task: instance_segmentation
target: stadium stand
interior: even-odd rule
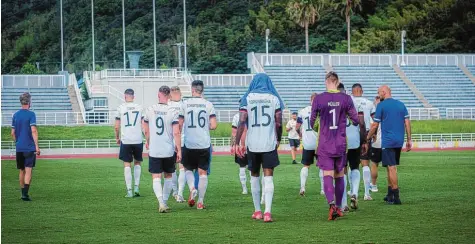
[[[243,94],[247,91],[248,86],[210,86],[205,88],[205,98],[212,102],[216,110],[233,110],[237,111],[239,108],[239,100]]]

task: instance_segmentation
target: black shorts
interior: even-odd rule
[[[370,158],[373,163],[380,163],[382,160],[382,149],[380,148],[376,148],[372,147],[370,151]]]
[[[304,149],[302,152],[302,159],[301,163],[307,166],[314,164],[314,158],[317,159],[317,154],[316,156],[315,150],[308,150]]]
[[[360,160],[361,150],[360,148],[355,148],[357,149],[348,149],[347,154],[347,161],[349,162],[350,170],[359,169]]]
[[[382,150],[382,165],[385,167],[390,166],[394,166],[399,165],[400,160],[401,148],[385,148],[383,149]]]
[[[136,162],[137,161],[142,162],[143,160],[142,153],[143,155],[143,143],[137,144],[122,144],[122,142],[120,146],[119,159],[124,162],[128,162],[130,163],[134,161],[134,158]]]
[[[361,154],[360,159],[363,160],[370,160],[370,153],[368,149],[368,152],[365,154],[367,155],[362,155],[363,151],[361,150]],[[370,141],[369,148],[371,148],[371,143]],[[361,148],[361,146],[359,147]]]
[[[186,170],[194,170],[198,168],[207,171],[209,168],[211,154],[210,152],[210,148],[200,149],[189,149],[185,147],[183,149],[183,156],[182,163]]]
[[[241,158],[236,155],[235,156],[235,163],[236,163],[242,168],[247,167],[249,164],[247,155],[246,153],[244,158]]]
[[[261,165],[263,169],[272,169],[276,167],[280,164],[278,156],[277,150],[275,150],[268,152],[252,152],[248,150],[248,154],[247,156],[249,161],[249,165],[248,169],[253,173],[257,173],[260,172]]]
[[[158,158],[149,156],[149,172],[153,174],[160,174],[164,172],[167,173],[174,173],[176,168],[175,167],[175,158],[174,156],[166,158]]]
[[[25,167],[32,168],[34,168],[36,164],[36,152],[16,152],[16,157],[17,169],[25,169]]]
[[[300,144],[300,140],[298,139],[289,139],[289,143],[291,147],[299,148]]]

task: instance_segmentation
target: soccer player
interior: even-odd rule
[[[388,193],[384,200],[391,204],[401,204],[399,193],[397,173],[396,165],[399,165],[401,149],[404,143],[404,131],[406,130],[407,135],[406,150],[410,151],[412,147],[411,132],[410,122],[408,112],[404,104],[401,102],[392,98],[390,89],[387,85],[383,85],[378,90],[378,94],[381,99],[381,103],[377,106],[373,124],[369,133],[366,139],[371,139],[381,123],[382,160],[383,166],[387,168],[388,180]]]
[[[300,137],[299,133],[296,128],[297,122],[297,112],[293,112],[291,118],[288,122],[286,126],[286,130],[288,133],[288,138],[291,149],[292,161],[293,159],[292,164],[297,164],[296,159],[296,154],[298,149],[300,145]]]
[[[303,166],[300,173],[300,182],[301,180],[300,189],[300,195],[303,196],[305,195],[305,188],[307,180],[308,175],[308,171],[310,167],[314,162],[314,158],[318,159],[316,154],[317,142],[317,134],[310,125],[311,105],[314,99],[317,94],[313,93],[310,100],[310,105],[299,111],[297,121],[296,130],[300,131],[302,139],[303,146],[302,157],[302,162]],[[324,195],[323,180],[323,170],[319,169],[319,175],[321,186],[321,194]]]
[[[208,183],[207,169],[209,169],[211,140],[209,130],[216,130],[217,124],[215,110],[213,104],[202,97],[204,86],[203,82],[199,80],[192,81],[192,97],[183,102],[184,118],[184,132],[185,136],[184,151],[184,157],[183,164],[186,170],[185,175],[190,191],[188,202],[190,207],[194,207],[196,195],[199,194],[197,209],[205,209],[204,199]],[[193,173],[194,169],[198,169],[199,179],[198,190],[196,190],[194,185],[195,181],[195,177]]]
[[[29,194],[29,190],[32,177],[32,171],[36,163],[36,155],[40,155],[40,149],[38,143],[38,134],[36,126],[36,117],[35,113],[29,110],[31,105],[31,95],[28,93],[23,93],[19,98],[22,108],[13,115],[12,122],[11,135],[16,146],[16,155],[17,169],[19,169],[19,179],[21,190],[21,199],[24,201],[31,201]]]
[[[369,100],[363,97],[363,89],[361,84],[357,83],[352,86],[352,96],[354,104],[358,112],[363,112],[364,116],[365,132],[369,131],[371,124],[371,114],[375,112],[375,107],[373,103]],[[370,193],[370,186],[371,174],[369,166],[369,154],[361,151],[361,158],[360,156],[362,166],[364,186],[365,192],[364,196],[364,200],[371,200]],[[359,168],[353,168],[350,174],[350,178],[352,185],[356,183],[359,187],[360,177],[360,173]],[[355,196],[352,196],[351,202],[353,202]],[[358,190],[356,188],[356,193]]]
[[[143,110],[141,105],[134,103],[134,89],[126,89],[124,93],[125,103],[121,104],[117,109],[115,127],[115,133],[116,141],[120,146],[119,159],[124,162],[124,174],[127,193],[126,197],[140,196],[139,189],[141,170],[141,166],[143,149],[142,122],[143,117],[142,114]],[[132,184],[131,163],[135,160],[134,167],[134,181],[135,185],[134,190],[134,195],[132,193]]]
[[[245,154],[243,158],[239,157],[236,153],[234,146],[238,125],[239,127],[239,113],[238,113],[234,115],[232,122],[232,126],[231,145],[231,153],[235,158],[235,163],[237,163],[238,164],[240,168],[239,173],[239,177],[242,188],[242,194],[248,194],[246,182],[247,181],[246,172],[246,168],[248,164],[247,154]],[[242,137],[241,142],[242,143],[244,143],[245,137]]]
[[[371,182],[370,188],[372,192],[378,192],[377,182],[378,172],[378,165],[382,160],[381,138],[381,126],[378,126],[378,129],[376,135],[377,136],[373,136],[373,142],[371,145],[371,151],[370,149],[371,157],[371,178],[372,184]],[[375,107],[380,103],[380,97],[376,95],[374,103]],[[372,113],[372,117],[374,118],[374,113],[376,112]],[[369,200],[372,200],[371,196]]]
[[[168,199],[173,187],[172,174],[175,170],[175,163],[181,161],[181,135],[179,121],[179,111],[168,105],[168,98],[170,94],[170,88],[167,86],[160,87],[158,95],[159,103],[151,106],[146,110],[144,120],[144,128],[146,139],[146,146],[149,151],[149,171],[152,175],[153,183],[153,190],[158,200],[160,213],[168,213],[170,209],[167,204]],[[162,190],[161,177],[164,172],[164,185]]]
[[[240,111],[240,121],[237,132],[235,143],[236,150],[241,157],[244,157],[247,145],[247,154],[249,161],[249,168],[251,172],[251,190],[255,211],[251,218],[259,220],[263,218],[265,222],[272,222],[271,210],[274,191],[273,175],[274,169],[280,164],[277,152],[282,136],[282,111],[284,108],[284,104],[276,90],[270,78],[265,73],[260,73],[255,75],[246,93],[241,100]],[[261,211],[259,178],[261,165],[264,173],[265,208],[264,217]],[[246,135],[246,141],[245,145],[240,142],[246,126],[248,124],[248,129]]]
[[[348,115],[353,125],[358,125],[359,121],[357,113],[350,96],[340,92],[337,89],[339,83],[338,75],[334,72],[328,72],[325,78],[325,82],[327,91],[316,96],[312,104],[310,124],[313,129],[317,116],[321,117],[320,118],[317,153],[318,157],[318,165],[324,172],[324,189],[329,207],[329,220],[333,220],[343,215],[336,205],[341,206],[344,190],[344,169],[346,165],[346,127],[347,117]]]
[[[168,103],[169,106],[175,109],[179,112],[179,125],[181,133],[181,145],[176,145],[182,149],[184,146],[184,137],[183,128],[184,118],[182,109],[183,109],[181,94],[181,90],[178,86],[174,86],[170,88],[170,99]],[[177,202],[180,203],[184,202],[183,192],[184,190],[186,180],[185,179],[185,170],[182,163],[180,162],[178,163],[179,169],[179,173],[178,178],[176,172],[172,173],[173,190],[172,194]],[[182,154],[179,158],[183,159]]]

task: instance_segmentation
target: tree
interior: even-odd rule
[[[335,4],[335,9],[341,9],[342,13],[345,17],[347,25],[347,34],[348,54],[352,53],[351,52],[350,48],[351,44],[350,37],[351,37],[350,26],[350,20],[354,10],[357,9],[361,10],[361,0],[337,0]]]
[[[292,20],[305,29],[305,33],[306,43],[305,41],[306,49],[306,53],[310,52],[309,51],[308,30],[309,25],[313,25],[320,17],[320,12],[323,8],[324,2],[323,0],[291,0],[287,6],[286,11]]]
[[[25,63],[22,67],[20,71],[21,74],[39,74],[43,73],[42,71],[36,68],[33,64],[29,63]]]

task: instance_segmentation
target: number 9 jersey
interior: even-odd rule
[[[279,100],[277,97],[271,94],[257,93],[250,93],[247,97],[247,106],[241,107],[240,111],[246,111],[248,115],[248,128],[246,138],[246,144],[250,152],[270,152],[276,150],[277,142],[275,119],[275,115],[276,111],[282,110]]]
[[[208,149],[211,145],[210,134],[209,132],[210,118],[215,117],[216,115],[214,107],[212,103],[201,97],[193,97],[188,99],[183,102],[183,107],[184,123],[183,128],[185,139],[185,147],[189,149]]]
[[[117,108],[116,115],[116,120],[120,120],[121,123],[120,134],[121,132],[120,139],[123,144],[139,144],[143,143],[142,131],[142,127],[141,122],[143,117],[142,113],[143,109],[142,106],[132,102],[127,102],[122,104]]]

